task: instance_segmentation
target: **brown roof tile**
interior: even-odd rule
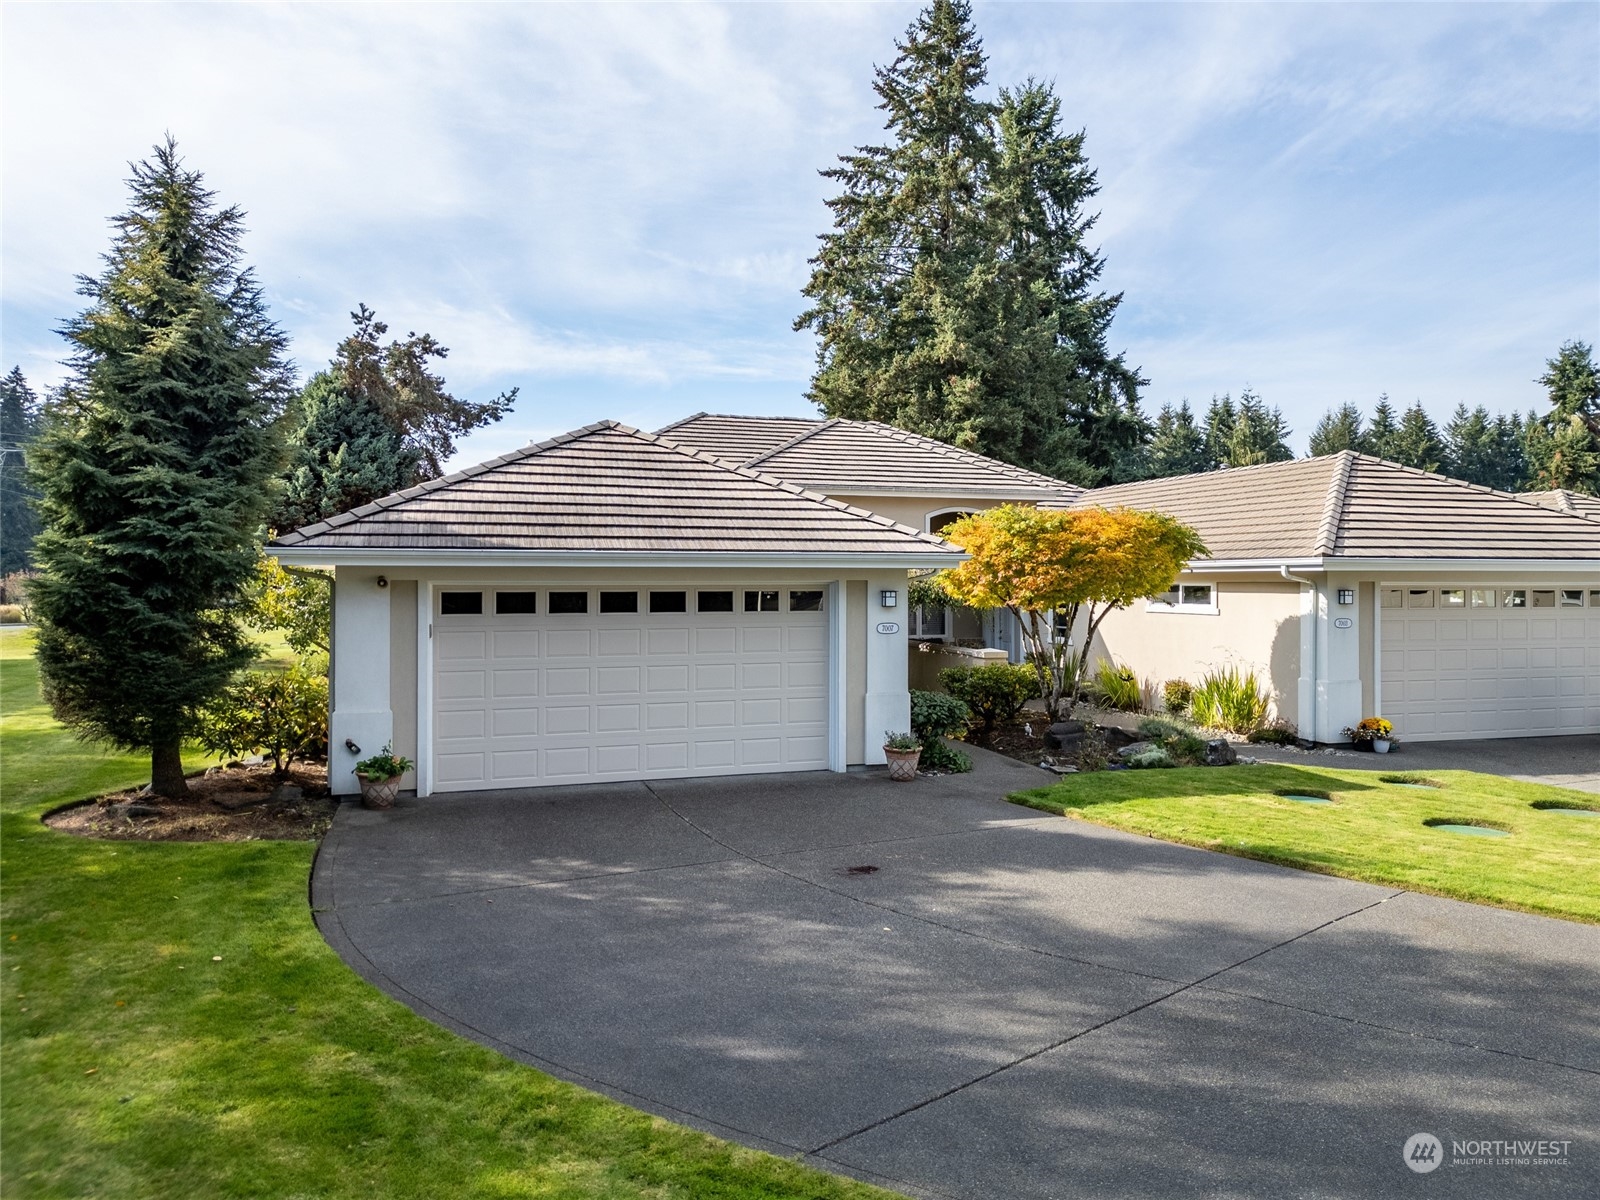
[[[613,422],[601,422],[391,496],[280,537],[271,545],[283,548],[658,552],[665,554],[960,554],[940,539],[748,469]]]
[[[1068,499],[1082,491],[1077,486],[878,422],[831,419],[795,435],[791,440],[749,460],[747,465],[820,491],[836,494],[918,494],[986,496],[1040,501]]]
[[[1596,521],[1531,500],[1347,451],[1336,455],[1093,489],[1075,500],[1074,505],[1125,506],[1163,511],[1197,528],[1213,560],[1318,558],[1399,559],[1600,560],[1600,533]]]
[[[821,424],[822,418],[760,417],[699,413],[657,430],[657,434],[684,445],[742,464]]]

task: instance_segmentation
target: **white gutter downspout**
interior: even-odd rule
[[[1317,619],[1319,615],[1319,598],[1314,581],[1292,573],[1287,565],[1280,565],[1280,575],[1287,581],[1299,584],[1303,588],[1300,636],[1299,727],[1300,736],[1303,741],[1315,742],[1317,731]]]

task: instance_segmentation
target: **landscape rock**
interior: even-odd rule
[[[1045,740],[1048,746],[1058,749],[1075,750],[1084,737],[1084,726],[1082,722],[1068,720],[1054,724],[1048,727]]]
[[[304,798],[304,791],[300,786],[289,784],[280,784],[271,791],[269,800],[273,802],[289,802],[298,801]]]
[[[1117,752],[1118,756],[1124,759],[1131,759],[1137,756],[1148,752],[1157,748],[1154,742],[1148,741],[1136,741],[1120,748]]]
[[[1237,760],[1237,753],[1229,742],[1225,739],[1211,739],[1206,742],[1204,757],[1204,764],[1209,766],[1233,765]]]

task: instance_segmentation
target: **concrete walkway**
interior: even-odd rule
[[[1600,929],[1307,874],[1117,833],[1003,803],[1002,794],[1048,781],[1037,769],[980,752],[975,774],[895,786],[875,772],[748,777],[429,797],[380,814],[344,805],[319,854],[312,891],[324,935],[357,971],[426,1016],[521,1060],[666,1117],[911,1194],[932,1197],[1590,1197],[1600,1186]],[[1451,1143],[1512,1138],[1568,1141],[1565,1165],[1462,1165]],[[1401,1145],[1419,1131],[1441,1138],[1445,1166],[1419,1176],[1402,1162]]]

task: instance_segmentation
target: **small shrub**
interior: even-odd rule
[[[1206,740],[1188,725],[1167,718],[1151,717],[1139,722],[1138,731],[1140,738],[1154,742],[1172,759],[1174,764],[1197,765],[1204,761]]]
[[[1192,684],[1182,679],[1167,680],[1162,689],[1163,706],[1166,712],[1176,714],[1186,713],[1190,706],[1194,689]]]
[[[24,610],[20,604],[0,604],[0,624],[21,624],[25,622]]]
[[[1294,726],[1280,720],[1251,731],[1247,736],[1247,741],[1254,744],[1287,745],[1296,741],[1298,737],[1297,731]]]
[[[283,672],[254,671],[243,674],[200,712],[196,740],[207,752],[228,758],[259,752],[272,755],[275,771],[281,778],[296,759],[325,757],[328,713],[328,680],[298,666]]]
[[[1110,760],[1110,750],[1106,740],[1098,727],[1086,723],[1082,739],[1079,746],[1076,763],[1080,772],[1094,772],[1104,770]]]
[[[1137,676],[1131,669],[1107,660],[1097,666],[1094,678],[1093,689],[1097,696],[1106,707],[1122,711],[1139,712],[1144,706],[1143,690]]]
[[[1160,747],[1154,747],[1124,760],[1128,766],[1138,769],[1171,768],[1177,765],[1167,751]]]
[[[26,610],[28,585],[35,576],[35,572],[29,570],[13,571],[0,577],[0,605],[13,606]]]
[[[893,731],[886,731],[885,736],[884,749],[907,752],[921,749],[921,745],[916,736],[910,733],[897,733]]]
[[[970,757],[946,745],[942,738],[960,738],[972,724],[972,714],[967,705],[957,697],[948,694],[914,690],[910,693],[912,730],[923,748],[920,765],[926,769],[955,772],[971,771],[972,765]]]
[[[1192,694],[1191,715],[1198,724],[1242,734],[1262,726],[1266,720],[1270,700],[1254,670],[1241,671],[1236,665],[1207,672]]]
[[[997,724],[1013,720],[1026,702],[1040,694],[1037,672],[1029,665],[994,662],[977,667],[952,667],[939,671],[939,681],[948,693],[965,703],[978,724],[975,739],[979,744],[987,744]]]

